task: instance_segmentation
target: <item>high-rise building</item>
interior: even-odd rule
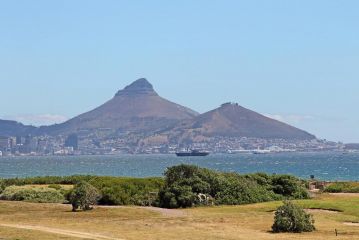
[[[66,138],[65,143],[65,147],[73,147],[74,150],[78,150],[78,138],[77,134],[71,134]]]
[[[9,137],[0,136],[0,151],[4,152],[8,150],[10,148]]]

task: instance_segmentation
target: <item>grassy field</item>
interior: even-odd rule
[[[97,207],[93,211],[72,213],[70,205],[58,204],[46,204],[0,201],[0,239],[13,240],[17,239],[22,240],[87,239],[107,240],[122,239],[147,239],[233,239],[314,239],[318,240],[343,239],[359,239],[359,228],[356,224],[346,225],[345,222],[359,222],[359,195],[335,195],[323,194],[311,200],[301,200],[296,202],[306,208],[337,210],[334,211],[310,210],[315,218],[317,231],[312,233],[296,234],[274,234],[270,232],[273,219],[273,212],[282,202],[274,202],[236,206],[205,207],[180,210],[170,210],[153,208],[131,207]],[[335,229],[338,229],[339,236],[335,237]]]

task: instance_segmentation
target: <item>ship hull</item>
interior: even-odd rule
[[[187,152],[189,153],[183,152],[185,153],[177,153],[175,154],[179,157],[183,157],[196,156],[206,156],[210,154],[206,152],[195,152],[197,153]]]

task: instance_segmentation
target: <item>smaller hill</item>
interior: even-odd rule
[[[225,103],[218,108],[200,115],[192,119],[184,121],[165,134],[169,134],[170,138],[181,139],[195,138],[198,139],[209,137],[245,137],[254,138],[275,139],[298,140],[307,140],[314,139],[315,136],[304,131],[279,121],[272,119],[233,103]]]

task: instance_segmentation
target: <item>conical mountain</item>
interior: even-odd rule
[[[110,100],[94,110],[87,112],[69,120],[64,123],[47,127],[41,129],[41,132],[46,132],[52,134],[65,134],[87,130],[102,129],[110,129],[125,133],[139,133],[144,132],[147,134],[152,131],[165,128],[171,127],[179,121],[192,118],[198,115],[198,113],[190,109],[169,101],[159,96],[155,91],[152,86],[145,78],[141,78],[132,83],[116,93],[116,95]]]
[[[308,140],[313,139],[316,137],[304,131],[289,125],[262,115],[233,103],[227,103],[218,108],[200,115],[192,119],[184,121],[171,130],[168,135],[175,139],[203,139],[207,137],[245,137],[252,138],[275,139],[298,140]]]

